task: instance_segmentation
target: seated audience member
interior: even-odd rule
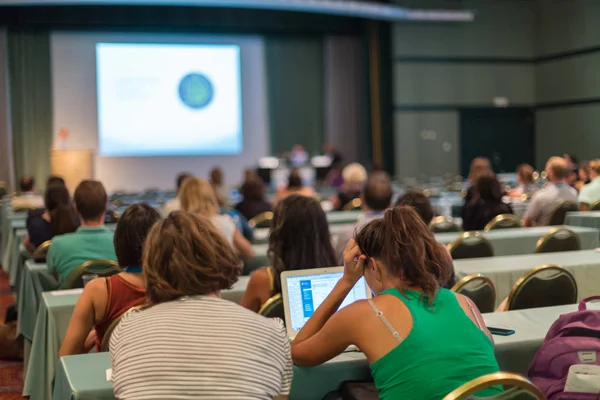
[[[66,186],[66,182],[65,182],[64,178],[54,175],[50,175],[52,176],[49,176],[46,182],[46,186],[47,188],[52,185],[55,184],[59,184],[65,186]]]
[[[241,233],[237,228],[231,216],[226,214],[222,215],[219,214],[220,210],[218,201],[215,193],[211,185],[206,181],[198,178],[190,177],[184,182],[179,194],[182,210],[192,213],[202,215],[209,219],[217,229],[234,248],[245,258],[250,258],[254,257],[254,252],[250,243]]]
[[[272,205],[265,200],[265,189],[263,181],[258,177],[253,177],[245,181],[242,185],[240,189],[241,194],[243,197],[242,201],[235,206],[235,209],[241,213],[245,218],[249,220],[264,212],[272,211]]]
[[[468,179],[471,185],[468,189],[465,196],[465,200],[464,205],[468,204],[474,196],[476,190],[475,183],[479,176],[487,174],[493,174],[493,173],[489,159],[484,157],[477,157],[471,161],[470,170],[468,177]]]
[[[517,169],[516,174],[518,186],[510,191],[509,194],[510,197],[516,197],[520,198],[523,194],[529,196],[535,191],[533,174],[534,170],[532,166],[528,164],[520,164]]]
[[[343,252],[347,243],[354,235],[355,231],[365,225],[373,219],[382,217],[386,209],[390,207],[393,194],[393,190],[389,179],[386,174],[379,172],[371,175],[364,186],[361,197],[361,203],[362,215],[359,217],[357,226],[350,226],[344,229],[340,230],[336,236],[335,243],[335,248],[337,259],[341,261]]]
[[[74,194],[74,201],[76,210],[82,224],[75,232],[55,237],[49,250],[47,260],[48,270],[58,276],[61,286],[72,271],[85,262],[92,260],[116,260],[115,250],[113,244],[113,232],[104,226],[108,197],[101,182],[90,180],[84,180],[77,187]]]
[[[167,215],[173,211],[177,211],[181,209],[181,205],[179,195],[180,190],[183,183],[187,178],[192,177],[191,173],[182,173],[177,176],[176,185],[177,183],[177,196],[173,199],[166,202],[163,207],[163,215]]]
[[[44,198],[35,191],[35,180],[33,176],[27,176],[22,177],[19,183],[20,189],[20,194],[11,198],[11,206],[14,211],[42,208],[44,207]]]
[[[354,199],[360,197],[364,185],[367,178],[367,171],[360,163],[351,163],[345,167],[342,171],[343,184],[342,185],[339,192],[331,197],[331,201],[335,210],[342,210],[346,204],[350,202]]]
[[[141,203],[128,207],[121,217],[117,225],[114,236],[114,246],[119,265],[123,268],[124,272],[105,278],[98,278],[93,280],[86,285],[76,304],[64,339],[58,356],[87,353],[92,348],[94,343],[91,339],[95,339],[98,351],[107,330],[111,323],[129,309],[142,304],[146,300],[145,282],[142,273],[142,253],[144,240],[154,223],[160,219],[159,213],[149,205]],[[94,328],[95,332],[88,336]]]
[[[556,208],[562,203],[567,201],[577,203],[577,191],[570,186],[565,182],[569,172],[569,166],[566,160],[560,157],[553,157],[548,160],[545,168],[548,182],[544,188],[536,192],[533,196],[530,204],[527,209],[523,218],[523,226],[544,226],[548,224],[552,214]]]
[[[587,185],[583,186],[579,194],[578,200],[580,205],[580,210],[585,211],[590,210],[593,204],[600,200],[600,160],[594,160],[589,163],[591,181]]]
[[[462,209],[463,229],[469,231],[483,230],[487,224],[498,215],[503,214],[512,214],[512,210],[510,206],[502,202],[502,187],[494,175],[484,175],[479,177],[475,184],[476,194],[474,198]]]
[[[290,389],[292,374],[289,340],[285,329],[279,320],[264,318],[229,301],[221,299],[221,291],[228,290],[237,280],[243,268],[236,254],[207,218],[183,212],[176,212],[161,220],[152,228],[144,245],[143,264],[149,308],[125,314],[110,338],[110,352],[112,363],[112,381],[116,397],[123,399],[135,398],[144,399],[159,395],[160,399],[213,399],[225,397],[233,399],[273,399],[287,396]]]
[[[55,236],[74,232],[79,226],[79,220],[71,202],[70,196],[66,187],[61,184],[51,184],[46,190],[44,197],[45,208],[42,214],[36,213],[32,210],[27,220],[27,233],[23,242],[27,249],[32,252],[43,243],[51,239]]]
[[[591,171],[590,162],[587,162],[587,161],[582,163],[579,169],[578,178],[575,184],[575,188],[579,191],[586,185],[590,183],[591,181]]]
[[[336,259],[332,245],[326,216],[318,201],[312,198],[298,195],[292,195],[281,201],[274,210],[274,216],[270,233],[268,254],[271,265],[270,267],[262,268],[252,273],[246,292],[241,302],[242,306],[256,312],[270,297],[281,292],[280,275],[283,271],[327,267],[337,265]]]
[[[287,186],[283,186],[278,189],[277,193],[273,202],[274,206],[280,201],[289,195],[296,194],[309,197],[314,197],[315,193],[314,189],[310,187],[303,186],[302,178],[297,170],[292,170],[288,178],[288,182]]]
[[[224,184],[223,172],[221,168],[215,166],[210,172],[210,178],[209,182],[213,188],[217,197],[220,206],[222,207],[228,204],[229,200],[230,194]]]
[[[410,206],[415,210],[425,225],[429,227],[435,215],[434,210],[428,198],[421,191],[412,190],[398,197],[393,207]],[[444,249],[446,253],[446,262],[444,265],[451,271],[447,280],[438,282],[441,286],[447,289],[451,289],[455,285],[456,281],[455,273],[451,256],[446,247],[440,244],[440,247]]]
[[[565,153],[562,157],[567,163],[569,167],[577,166],[578,162],[578,160],[573,154]]]
[[[483,375],[498,372],[499,368],[495,357],[493,340],[476,306],[466,297],[439,287],[437,282],[448,278],[449,271],[442,267],[447,254],[412,207],[400,206],[387,211],[383,218],[373,220],[357,233],[344,252],[344,274],[327,297],[312,315],[292,342],[292,358],[295,364],[302,367],[319,365],[338,355],[350,345],[356,345],[364,353],[370,366],[371,373],[382,400],[401,399],[439,400],[461,385]],[[364,276],[376,298],[358,301],[337,311],[340,305],[359,279]],[[502,392],[501,388],[494,387],[477,392],[477,396],[490,396]]]

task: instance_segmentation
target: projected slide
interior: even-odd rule
[[[142,156],[215,155],[240,154],[243,145],[240,63],[240,48],[236,45],[192,45],[121,43],[96,43],[99,151],[102,156]]]

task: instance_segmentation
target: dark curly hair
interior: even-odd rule
[[[182,211],[177,211],[169,214],[166,219],[158,221],[151,229],[144,244],[143,259],[143,268],[147,285],[147,295],[151,304],[166,302],[185,296],[201,295],[231,288],[238,279],[242,271],[242,263],[232,247],[207,218]]]
[[[336,266],[337,262],[332,244],[326,215],[318,201],[313,198],[297,195],[291,195],[280,201],[274,211],[270,236],[268,254],[271,265],[275,269],[274,285],[276,294],[281,291],[280,273],[284,271]]]

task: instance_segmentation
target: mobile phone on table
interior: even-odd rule
[[[489,332],[494,335],[505,336],[509,336],[515,334],[515,331],[511,329],[498,328],[494,327],[488,327]]]

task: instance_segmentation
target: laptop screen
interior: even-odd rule
[[[287,290],[291,327],[293,332],[299,331],[333,289],[335,285],[343,276],[343,272],[331,272],[311,275],[291,276],[286,277]],[[340,307],[340,309],[358,300],[367,299],[367,293],[366,282],[363,276],[355,285],[343,302]]]

